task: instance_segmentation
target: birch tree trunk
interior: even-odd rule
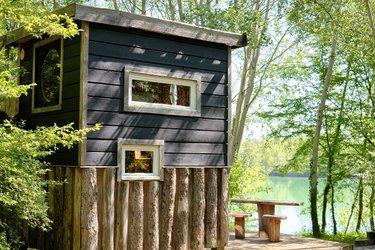
[[[184,0],[177,0],[178,6],[179,17],[179,21],[183,22],[185,21],[184,10]]]
[[[310,175],[310,212],[312,223],[313,235],[316,237],[320,235],[320,231],[318,219],[317,202],[317,196],[318,192],[317,187],[318,183],[317,179],[318,175],[317,167],[318,165],[318,161],[319,143],[323,117],[323,113],[325,108],[325,104],[327,99],[328,89],[332,76],[337,44],[337,38],[335,37],[332,41],[331,49],[331,53],[327,70],[324,81],[324,84],[322,92],[319,106],[318,110],[314,136],[312,158],[311,156]]]
[[[334,186],[332,170],[335,162],[335,156],[338,151],[339,139],[341,133],[341,129],[342,121],[344,114],[344,109],[347,89],[349,81],[349,77],[351,68],[351,62],[348,62],[348,66],[346,74],[345,82],[340,105],[339,115],[337,119],[337,126],[336,126],[332,144],[330,144],[329,139],[328,132],[326,129],[326,133],[329,157],[328,158],[327,171],[328,175],[326,178],[326,184],[324,189],[322,209],[322,226],[321,231],[325,233],[326,221],[326,214],[328,199],[329,192],[331,191],[332,199],[331,197],[331,202],[334,202],[334,192],[333,194]],[[333,223],[335,220],[334,204],[331,204],[331,211]],[[336,224],[334,222],[334,235],[337,230]]]
[[[261,22],[267,23],[270,9],[270,0],[266,0],[265,12],[262,21],[260,16],[254,24],[253,28],[256,44],[251,45],[245,48],[245,56],[242,70],[240,91],[238,97],[236,109],[235,119],[233,123],[232,134],[233,138],[231,146],[230,144],[231,152],[229,158],[229,164],[232,165],[236,156],[237,156],[239,150],[243,135],[247,114],[250,107],[250,101],[253,93],[258,62],[261,46],[261,41],[265,34],[266,30],[265,26],[261,27]],[[255,4],[255,12],[260,12],[262,6],[259,0]],[[249,62],[250,57],[251,61]]]

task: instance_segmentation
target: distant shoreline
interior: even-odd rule
[[[269,176],[286,177],[309,177],[309,172],[301,173],[303,174],[299,173],[291,172],[285,175],[275,171],[272,171],[269,175]]]

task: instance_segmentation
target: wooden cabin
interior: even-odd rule
[[[66,181],[65,185],[49,189],[50,214],[54,222],[52,231],[45,233],[33,230],[25,230],[25,239],[30,247],[41,249],[196,249],[225,247],[228,242],[228,144],[230,140],[228,130],[231,126],[230,106],[231,50],[245,45],[244,35],[215,30],[133,14],[79,5],[71,5],[59,11],[74,18],[82,31],[72,39],[53,37],[37,40],[20,29],[7,35],[7,45],[19,47],[20,64],[28,73],[21,75],[20,83],[38,83],[28,95],[19,99],[19,118],[26,120],[29,128],[37,126],[62,125],[73,122],[77,128],[86,128],[98,123],[102,124],[102,130],[89,133],[82,143],[71,150],[62,149],[48,159],[53,170],[47,178]]]

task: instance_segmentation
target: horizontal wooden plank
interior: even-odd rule
[[[179,73],[186,76],[199,73],[202,76],[201,81],[208,82],[222,83],[226,83],[226,73],[222,72],[214,72],[206,70],[193,69],[188,67],[180,67],[168,65],[168,66],[158,64],[158,63],[141,62],[137,61],[121,59],[90,55],[89,58],[89,69],[95,69],[111,71],[123,72],[124,68],[131,71],[135,69],[147,69],[150,75],[154,70],[154,72],[168,76],[171,72],[172,74]],[[92,76],[89,75],[89,81],[95,81]]]
[[[177,166],[181,165],[190,166],[188,165],[195,166],[222,166],[226,165],[225,160],[225,155],[220,155],[200,154],[165,154],[164,160],[165,159],[164,165],[171,166]]]
[[[227,124],[225,120],[205,119],[204,118],[190,117],[173,116],[173,117],[163,115],[149,114],[128,113],[109,112],[95,111],[89,111],[87,120],[89,124],[101,123],[105,125],[125,126],[136,127],[134,126],[147,127],[167,128],[186,129],[203,130],[216,131],[225,131],[227,127]]]
[[[170,65],[184,67],[194,68],[204,70],[208,70],[220,72],[226,72],[227,68],[227,62],[217,59],[204,58],[195,56],[186,55],[152,49],[146,49],[138,47],[121,45],[100,42],[90,41],[89,47],[89,51],[90,55],[93,55],[105,57],[139,61],[157,63],[161,65]]]
[[[80,56],[76,56],[74,57],[69,58],[65,60],[64,59],[63,67],[63,71],[64,73],[80,69]]]
[[[80,43],[78,40],[78,42],[70,44],[66,44],[65,42],[64,49],[64,60],[68,59],[73,57],[80,56]]]
[[[117,28],[114,30],[107,26],[91,25],[90,28],[90,40],[117,44],[122,45],[132,46],[151,49],[150,48],[162,51],[171,52],[182,54],[222,60],[227,61],[227,50],[223,49],[215,48],[208,46],[192,44],[180,41],[176,41],[164,36],[162,38],[153,33],[139,32],[127,29],[121,29]]]
[[[88,78],[89,83],[98,83],[102,84],[119,85],[124,85],[124,76],[123,72],[111,71],[103,70],[89,69]],[[201,91],[203,94],[222,95],[227,95],[227,89],[225,84],[219,84],[212,82],[201,82]]]
[[[221,144],[207,143],[193,143],[165,142],[164,147],[164,152],[167,153],[191,153],[189,154],[195,153],[200,154],[198,153],[207,154],[226,154],[226,145],[222,143]],[[95,139],[87,139],[87,152],[117,152],[117,144],[118,140],[116,139],[103,140]]]
[[[164,154],[164,165],[169,166],[225,166],[225,155],[197,154]],[[117,153],[113,153],[107,152],[106,153],[100,152],[87,152],[86,161],[84,164],[86,166],[117,166]]]
[[[42,126],[51,126],[56,123],[56,124],[60,126],[68,124],[72,122],[77,126],[78,126],[78,122],[79,118],[77,110],[72,112],[61,113],[55,114],[50,114],[46,115],[45,113],[41,113],[37,115],[28,117],[26,123],[28,127],[32,127],[44,125]]]
[[[88,95],[92,97],[97,97],[110,98],[119,99],[123,98],[124,94],[124,86],[109,85],[94,83],[89,83],[88,86]],[[219,96],[202,94],[201,99],[201,105],[211,107],[220,107],[225,108],[227,105],[227,98],[224,96]]]
[[[118,112],[122,112],[123,110],[123,101],[119,99],[97,98],[99,97],[88,97],[88,110],[95,111],[103,111]],[[227,119],[227,117],[226,108],[218,108],[201,106],[201,116],[202,118],[223,119]]]
[[[105,125],[98,131],[88,133],[88,138],[93,139],[112,139],[116,138],[139,139],[144,139],[163,140],[173,142],[186,142],[209,143],[226,143],[226,135],[224,132],[210,131],[187,130],[179,129],[167,129],[153,128],[131,127],[127,127],[111,126]]]
[[[20,114],[23,118],[27,118],[31,116],[38,117],[42,117],[51,115],[56,114],[60,114],[68,112],[76,111],[77,113],[79,110],[79,97],[76,97],[63,99],[62,105],[62,109],[60,110],[53,111],[34,114],[31,114],[31,98],[27,98],[20,99]]]
[[[63,87],[68,86],[66,85],[76,84],[80,82],[80,70],[78,69],[73,71],[67,72],[66,71],[63,75]]]
[[[73,85],[63,86],[63,98],[66,99],[72,98],[75,97],[79,97],[80,93],[80,86],[79,82]]]

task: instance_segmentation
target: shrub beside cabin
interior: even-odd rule
[[[59,36],[36,40],[20,29],[7,35],[7,44],[19,48],[20,65],[28,71],[20,77],[22,83],[36,82],[37,86],[25,97],[20,98],[18,117],[26,120],[29,128],[74,122],[77,128],[85,128],[101,122],[103,129],[89,134],[82,144],[71,150],[61,150],[48,159],[53,169],[47,178],[68,182],[62,186],[49,190],[50,215],[54,222],[52,231],[47,233],[25,230],[25,239],[30,247],[42,249],[196,249],[225,247],[228,241],[228,148],[230,121],[230,91],[231,49],[243,46],[245,42],[242,35],[197,27],[190,25],[121,12],[78,5],[71,5],[59,11],[73,17],[83,31],[75,38],[62,40]]]

